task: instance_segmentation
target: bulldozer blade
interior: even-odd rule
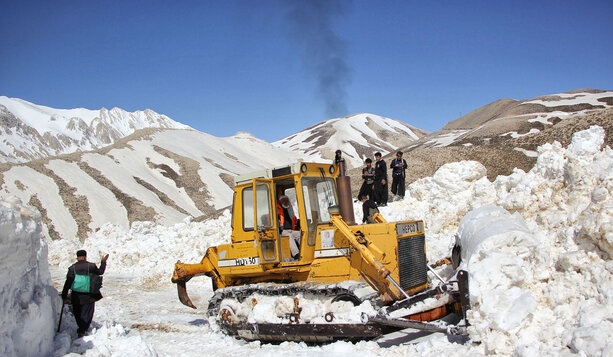
[[[188,295],[186,287],[186,282],[184,281],[179,281],[175,284],[177,284],[178,296],[181,303],[189,307],[196,309],[196,307],[192,302]]]
[[[447,330],[427,327],[424,323],[419,323],[415,326],[412,322],[407,325],[409,327],[383,335],[376,342],[381,347],[389,347],[399,345],[418,343],[428,339],[435,334],[445,333],[448,341],[451,342],[461,344],[467,343],[470,339],[466,331],[465,326],[457,326],[461,321],[461,316],[457,314],[450,314],[439,320],[441,326],[447,325]],[[399,324],[394,324],[397,328],[401,328],[406,325],[401,321]]]
[[[417,321],[401,318],[374,317],[369,319],[369,322],[385,326],[400,328],[411,328],[417,330],[432,332],[438,332],[453,335],[464,336],[468,334],[465,326],[460,326],[456,325],[460,320],[462,316],[457,316],[447,315],[445,318],[436,321],[438,323]],[[447,321],[454,323],[448,325]]]

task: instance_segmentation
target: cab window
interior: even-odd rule
[[[331,217],[328,211],[328,207],[337,205],[336,191],[334,178],[319,178],[309,177],[302,179],[302,189],[304,198],[307,224],[309,228],[308,245],[315,245],[316,226],[323,223],[329,223]]]
[[[268,186],[265,184],[256,184],[257,202],[257,207],[254,207],[253,192],[253,187],[244,188],[242,193],[243,199],[243,230],[248,231],[254,229],[254,219],[255,209],[257,209],[257,223],[258,227],[272,227],[270,201],[270,194]]]

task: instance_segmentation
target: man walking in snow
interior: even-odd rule
[[[62,298],[65,302],[68,298],[68,290],[72,290],[70,300],[73,307],[73,314],[77,323],[78,327],[77,333],[79,337],[83,337],[89,328],[93,318],[95,307],[95,302],[103,298],[99,290],[101,283],[101,277],[104,273],[106,268],[106,262],[109,255],[107,254],[101,258],[100,269],[93,263],[87,261],[87,252],[84,250],[77,250],[77,261],[68,268],[66,279],[62,292]]]

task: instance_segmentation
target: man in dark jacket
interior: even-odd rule
[[[91,279],[92,276],[99,276],[104,274],[106,267],[106,262],[109,255],[107,254],[101,258],[100,269],[93,263],[87,261],[87,254],[85,250],[79,250],[77,253],[77,262],[70,266],[67,273],[65,283],[62,292],[62,297],[65,302],[68,297],[68,289],[72,290],[70,300],[73,307],[73,313],[78,326],[77,332],[79,337],[83,337],[89,328],[93,318],[95,307],[95,302],[103,297],[98,290],[92,292],[91,283],[96,279]]]
[[[378,208],[375,202],[369,199],[370,198],[366,195],[361,197],[361,201],[363,205],[362,207],[363,209],[363,218],[362,223],[374,223],[373,218],[374,214],[379,212]]]
[[[405,191],[405,179],[406,175],[405,172],[408,166],[406,160],[402,158],[403,154],[401,150],[396,153],[396,159],[392,160],[390,167],[392,171],[392,180],[391,191],[394,196],[394,200],[399,199],[401,200],[404,199]]]
[[[361,201],[364,196],[372,197],[373,188],[374,180],[374,169],[372,166],[372,160],[368,157],[365,161],[366,166],[362,170],[362,174],[363,182],[358,194],[358,200]]]
[[[378,206],[386,206],[388,200],[387,171],[387,167],[384,160],[382,160],[380,151],[375,154],[376,163],[375,161],[375,177],[373,195],[374,200]]]

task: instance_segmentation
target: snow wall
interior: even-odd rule
[[[27,207],[16,199],[0,201],[0,305],[2,321],[0,325],[0,355],[9,357],[16,356],[43,356],[53,353],[55,335],[61,302],[57,291],[51,284],[47,255],[47,245],[43,234],[40,214],[31,208]]]

